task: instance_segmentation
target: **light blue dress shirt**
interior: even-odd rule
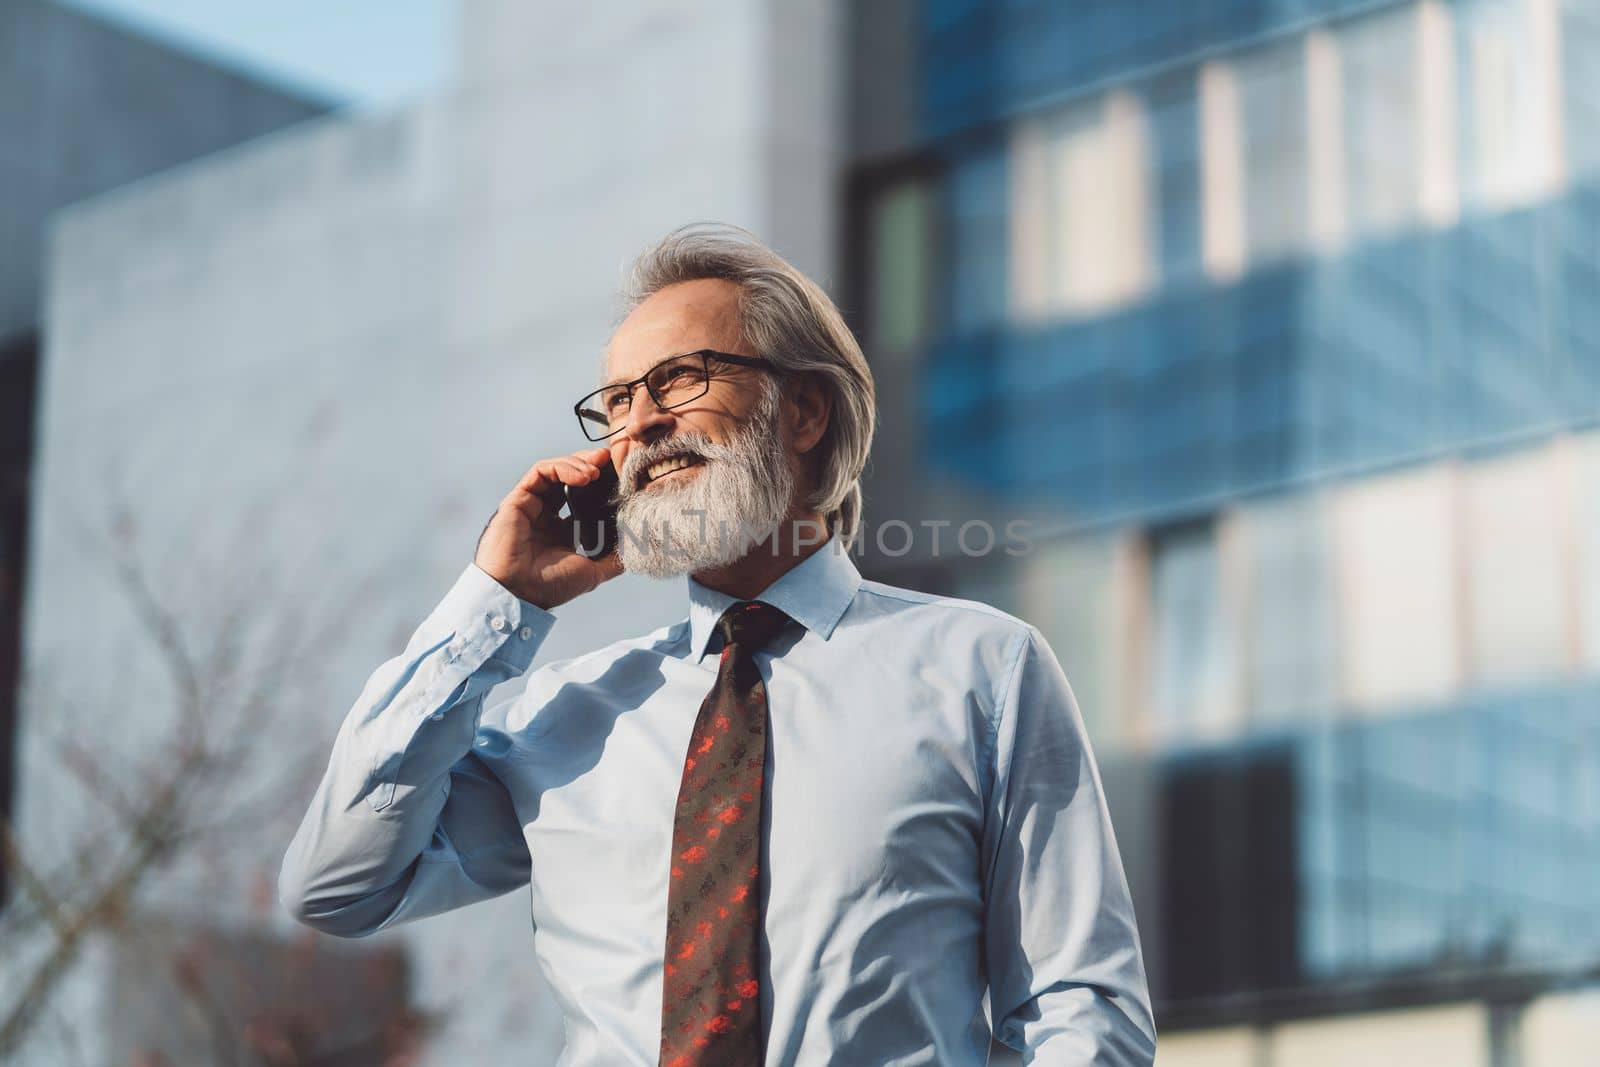
[[[769,1065],[981,1067],[987,1061],[991,1033],[1036,1065],[1151,1064],[1155,1033],[1133,909],[1095,763],[1078,708],[1057,659],[1035,628],[987,605],[867,582],[832,539],[759,595],[795,620],[756,660],[767,686],[770,719],[763,819],[761,1010]],[[358,936],[531,886],[532,946],[564,1013],[570,1067],[657,1064],[672,819],[691,727],[718,670],[716,620],[734,599],[689,579],[687,619],[532,672],[523,695],[486,703],[493,686],[524,672],[556,620],[470,564],[404,649],[372,674],[336,736],[330,763],[281,866],[280,898],[297,919],[331,935]]]

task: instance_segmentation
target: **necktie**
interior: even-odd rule
[[[759,892],[762,791],[767,728],[766,693],[752,654],[767,644],[789,618],[781,610],[761,602],[735,602],[716,624],[724,642],[716,681],[701,707],[688,745],[674,822],[665,947],[660,1067],[760,1067],[764,1059],[758,974],[759,941],[762,931]]]

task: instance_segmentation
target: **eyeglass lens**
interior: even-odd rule
[[[704,394],[708,389],[707,361],[704,356],[697,354],[669,361],[651,369],[645,380],[646,387],[659,407],[670,408],[686,403]],[[587,435],[594,439],[614,433],[626,423],[636,385],[624,383],[603,388],[590,395],[580,406],[580,420]]]

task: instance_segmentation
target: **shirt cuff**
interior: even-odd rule
[[[539,646],[552,628],[556,618],[552,613],[516,596],[474,563],[469,563],[432,613],[430,631],[452,632],[456,635],[451,658],[480,663],[492,658],[514,668],[519,674],[529,667]]]

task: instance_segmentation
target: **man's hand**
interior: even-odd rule
[[[474,563],[515,595],[541,608],[550,609],[591,590],[623,572],[618,551],[599,558],[588,558],[576,549],[572,519],[558,516],[565,503],[564,485],[585,485],[600,476],[601,464],[609,463],[607,448],[595,448],[536,462],[501,502],[480,537]]]

